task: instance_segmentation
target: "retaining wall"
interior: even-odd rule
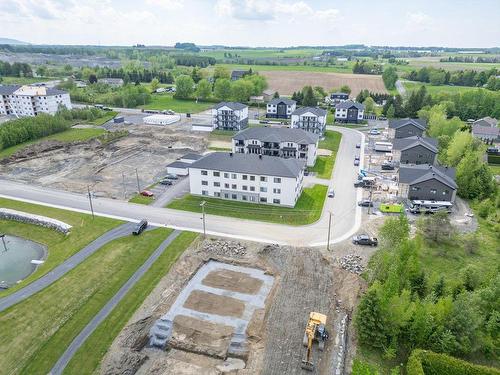
[[[36,225],[55,230],[68,235],[72,227],[72,226],[64,222],[51,218],[47,217],[24,212],[6,208],[0,208],[0,219],[12,220],[24,223]]]

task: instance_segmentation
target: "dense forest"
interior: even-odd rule
[[[404,77],[409,80],[429,83],[433,85],[451,85],[477,87],[484,87],[490,90],[496,91],[500,90],[500,79],[495,78],[500,75],[500,71],[495,68],[483,71],[468,70],[450,71],[429,67],[424,67],[418,70],[413,70]]]

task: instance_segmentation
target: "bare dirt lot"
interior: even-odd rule
[[[233,298],[196,290],[193,290],[184,304],[184,307],[194,310],[206,313],[226,316],[241,317],[245,307],[243,302]]]
[[[351,96],[355,97],[361,90],[366,89],[372,92],[388,93],[380,76],[372,75],[350,74],[321,72],[284,71],[263,71],[258,73],[267,78],[269,89],[279,92],[280,94],[289,95],[293,94],[293,92],[302,90],[303,87],[308,85],[313,86],[320,86],[328,91],[336,88],[338,89],[343,85],[347,85],[352,89]]]
[[[356,253],[360,255],[361,262],[365,265],[370,254],[348,242],[336,245],[333,253],[318,249],[282,247],[275,245],[265,245],[249,242],[237,242],[213,239],[198,242],[188,249],[170,271],[160,282],[114,342],[101,365],[101,374],[216,374],[227,373],[243,375],[258,374],[303,374],[300,364],[305,352],[302,342],[305,327],[310,311],[316,311],[328,315],[327,327],[331,335],[324,352],[319,352],[314,345],[313,360],[316,366],[313,374],[330,374],[345,364],[348,369],[352,358],[351,348],[355,346],[348,318],[351,314],[365,285],[364,281],[355,273],[341,268],[337,258],[346,254]],[[227,269],[213,270],[198,278],[201,269],[212,260],[231,266],[262,270],[274,280],[263,307],[254,310],[246,328],[243,345],[248,349],[244,356],[233,356],[229,348],[234,338],[233,327],[208,321],[203,317],[177,315],[174,320],[173,335],[165,351],[147,346],[150,329],[157,320],[172,309],[194,279],[199,279],[201,287],[222,288],[252,300],[260,289],[257,277]],[[182,305],[183,309],[189,307],[201,312],[207,302],[213,308],[212,302],[205,301],[205,293],[190,289],[190,296],[196,296],[196,304]],[[219,319],[241,319],[229,316],[230,312],[224,310],[216,313]],[[225,305],[216,309],[228,309]]]
[[[187,125],[154,126],[142,125],[132,125],[130,126],[118,126],[129,131],[129,135],[108,143],[103,143],[95,139],[87,142],[66,143],[55,141],[39,142],[19,151],[0,163],[0,174],[8,179],[57,188],[82,193],[86,192],[88,185],[99,196],[120,198],[129,197],[137,191],[137,182],[135,170],[137,167],[140,185],[142,189],[150,185],[166,172],[166,165],[188,152],[203,152],[207,146],[206,134],[190,132]]]

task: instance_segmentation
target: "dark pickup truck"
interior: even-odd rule
[[[352,241],[353,243],[359,245],[373,246],[377,246],[378,245],[378,241],[377,238],[373,237],[369,237],[368,235],[363,234],[352,237]]]

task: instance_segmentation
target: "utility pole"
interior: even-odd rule
[[[370,189],[369,202],[370,202],[368,206],[368,214],[371,214],[371,207],[372,209],[371,205],[373,204],[372,199],[373,190],[373,186],[375,182],[374,180],[373,183],[370,184]]]
[[[0,234],[0,238],[2,239],[3,247],[4,247],[4,251],[7,252],[7,247],[5,241],[5,236],[7,235],[3,234]]]
[[[135,169],[137,184],[138,193],[140,193],[141,192],[139,180],[138,171],[136,167]]]
[[[203,234],[205,238],[206,236],[206,228],[205,213],[205,209],[206,201],[202,201],[200,204],[200,207],[202,208],[202,212],[203,230]]]
[[[124,200],[126,197],[126,191],[125,176],[123,171],[122,173],[122,178],[123,190]]]
[[[89,186],[87,186],[88,188],[88,196],[91,210],[92,214],[92,218],[94,219],[94,212],[93,207],[92,198]]]
[[[329,252],[330,248],[330,243],[331,227],[332,217],[332,213],[330,210],[329,215],[329,219],[328,230],[327,249]]]

